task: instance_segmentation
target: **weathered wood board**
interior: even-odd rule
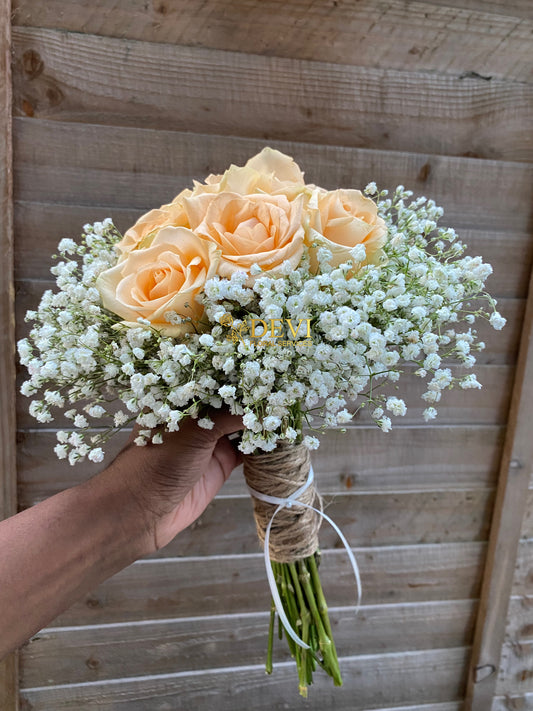
[[[270,610],[263,554],[208,556],[189,558],[145,559],[134,564],[104,583],[54,620],[56,626],[105,623],[148,619],[165,619],[198,615],[198,601],[202,600],[202,608],[212,614],[226,614]],[[361,571],[364,588],[364,604],[372,604],[467,599],[478,596],[486,544],[479,542],[468,542],[376,547],[354,549]],[[355,604],[355,584],[346,553],[339,550],[323,551],[322,567],[324,578],[332,580],[333,590],[328,596],[331,606]]]
[[[354,4],[345,0],[340,2],[260,0],[247,3],[245,11],[240,3],[221,0],[193,3],[183,0],[147,3],[140,0],[101,0],[81,5],[73,0],[16,0],[13,4],[13,25],[68,30],[119,38],[195,46],[273,56],[315,60],[318,48],[321,61],[360,66],[463,75],[469,71],[477,73],[480,80],[489,81],[494,78],[508,78],[513,81],[530,81],[532,64],[529,44],[533,14],[526,1],[505,4],[502,14],[502,2],[456,2],[427,2],[405,3],[400,0],[364,0]]]
[[[169,201],[182,189],[189,186],[194,178],[203,181],[208,174],[222,172],[232,163],[241,165],[266,145],[271,145],[293,156],[305,172],[307,181],[331,188],[350,186],[362,188],[374,180],[381,188],[394,189],[399,183],[419,194],[429,195],[445,209],[445,224],[467,229],[529,233],[531,220],[529,206],[533,181],[533,165],[502,161],[480,161],[475,159],[348,147],[315,145],[309,143],[178,132],[21,118],[14,121],[15,181],[15,200],[147,210]]]
[[[269,612],[256,613],[123,623],[98,626],[55,627],[42,630],[24,648],[21,671],[21,687],[29,687],[81,683],[128,677],[209,669],[215,659],[223,659],[224,666],[237,666],[245,660],[247,664],[262,664],[265,660]],[[369,606],[362,607],[354,618],[354,608],[330,608],[330,617],[335,630],[335,643],[340,656],[363,655],[438,648],[467,646],[471,636],[476,608],[474,599],[425,603]],[[275,661],[286,661],[290,658],[286,644],[275,641]]]
[[[297,680],[291,662],[277,664],[271,677],[265,675],[263,665],[206,670],[200,674],[181,673],[165,674],[118,680],[114,682],[97,682],[81,685],[39,687],[22,691],[22,699],[31,705],[33,711],[59,711],[88,709],[95,703],[99,709],[116,709],[118,704],[127,704],[128,711],[166,711],[177,707],[186,697],[192,708],[208,699],[221,711],[249,708],[250,703],[259,711],[270,709],[315,709],[334,708],[339,711],[364,711],[388,703],[392,697],[396,703],[404,703],[403,711],[416,710],[425,711],[424,703],[430,704],[427,711],[448,711],[449,707],[439,707],[440,702],[459,700],[461,694],[464,667],[468,656],[468,648],[455,648],[361,656],[340,659],[346,682],[341,690],[332,686],[329,679],[319,678],[312,686],[310,699],[304,700],[297,696]],[[426,683],[429,675],[432,680],[431,686]],[[415,700],[416,706],[406,706]]]
[[[10,59],[11,41],[10,10],[11,6],[10,0],[0,0],[0,325],[0,521],[16,512],[16,500],[17,482],[16,471],[15,368],[14,357],[15,343],[14,280],[13,191],[12,114],[12,83]],[[16,652],[0,662],[0,708],[4,711],[18,711],[18,658]]]
[[[15,27],[13,31],[14,115],[52,119],[267,138],[271,140],[303,140],[314,143],[461,156],[465,155],[498,160],[529,161],[533,155],[528,128],[533,114],[533,85],[498,80],[484,81],[470,75],[450,76],[434,73],[381,69],[249,54],[244,72],[241,53],[167,44],[143,42],[53,30]],[[169,91],[169,86],[179,87],[179,91]]]
[[[321,447],[312,455],[320,491],[326,495],[351,491],[358,493],[438,491],[487,489],[496,485],[497,470],[503,438],[503,428],[498,426],[456,426],[393,428],[385,440],[383,433],[375,426],[356,428],[345,433],[331,430],[323,435]],[[100,470],[98,466],[86,461],[72,468],[64,461],[56,460],[52,452],[57,440],[54,431],[19,431],[19,481],[18,488],[19,506],[26,507],[86,479]],[[241,470],[236,470],[225,484],[221,494],[226,496],[244,495],[246,490]],[[125,432],[109,443],[108,462],[123,447],[129,435]]]

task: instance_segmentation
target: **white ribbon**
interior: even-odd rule
[[[341,540],[345,548],[353,570],[356,581],[357,593],[356,614],[361,603],[362,590],[359,569],[354,555],[345,537],[333,520],[322,511],[298,499],[314,481],[314,472],[311,464],[308,477],[305,483],[288,497],[283,498],[267,495],[248,487],[251,495],[260,500],[277,506],[266,528],[264,543],[264,554],[267,578],[269,583],[273,601],[280,619],[288,635],[301,647],[305,649],[311,648],[297,635],[286,616],[272,569],[270,557],[269,543],[271,528],[275,517],[282,509],[297,506],[309,509],[317,513],[331,525]]]

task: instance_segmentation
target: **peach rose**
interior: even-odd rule
[[[285,194],[289,199],[293,199],[305,189],[304,176],[294,159],[275,149],[266,146],[262,151],[248,160],[244,166],[231,165],[222,175],[209,175],[204,184],[195,181],[193,194],[231,192],[243,195],[254,193],[267,193],[272,195]]]
[[[217,274],[227,279],[236,271],[243,270],[248,272],[255,262],[265,271],[275,271],[286,260],[295,268],[299,263],[303,252],[304,232],[302,225],[303,195],[290,202],[284,194],[274,195],[257,193],[243,196],[235,193],[223,192],[214,196],[206,194],[189,197],[183,201],[193,230],[201,237],[217,246],[221,253]]]
[[[189,227],[188,219],[183,207],[183,198],[192,194],[192,191],[186,189],[177,196],[172,203],[163,205],[160,208],[152,210],[140,217],[134,225],[126,231],[122,239],[116,246],[121,253],[120,260],[123,260],[131,250],[144,248],[150,246],[158,231],[168,226],[179,227],[177,226]]]
[[[165,319],[166,312],[173,311],[184,317],[191,317],[196,326],[202,315],[203,308],[196,298],[202,293],[206,281],[216,273],[220,252],[216,245],[199,237],[189,229],[182,227],[166,227],[158,231],[149,247],[129,252],[123,260],[99,275],[96,285],[101,295],[104,307],[135,326],[139,317],[147,318],[154,327],[167,335],[175,336],[193,328],[191,324],[171,325]]]
[[[185,189],[178,194],[172,202],[150,211],[139,218],[135,224],[126,231],[121,241],[116,245],[121,254],[120,260],[124,259],[129,251],[150,246],[158,231],[168,226],[176,226],[191,227],[187,213],[184,208],[184,198],[205,194],[213,196],[226,191],[243,195],[256,192],[274,194],[286,194],[291,200],[305,189],[303,174],[293,159],[277,150],[266,147],[261,152],[249,159],[244,166],[231,165],[223,175],[210,174],[203,184],[195,180],[193,190]]]
[[[310,244],[317,243],[317,247],[326,246],[333,254],[332,266],[337,266],[350,258],[350,252],[357,244],[363,244],[366,249],[366,259],[362,264],[376,264],[383,263],[385,255],[382,249],[387,239],[387,229],[384,220],[377,214],[377,205],[358,190],[351,189],[328,191],[317,188],[309,201],[308,210],[310,216],[308,238]],[[311,246],[310,252],[312,269],[317,269],[316,248]]]

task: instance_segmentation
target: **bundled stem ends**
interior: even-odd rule
[[[333,679],[335,685],[341,685],[342,681],[327,608],[318,573],[318,536],[321,520],[317,512],[296,504],[280,509],[271,525],[269,551],[272,569],[285,614],[294,631],[310,649],[305,649],[296,643],[286,631],[286,636],[290,651],[297,664],[300,694],[307,697],[307,686],[312,683],[313,673],[319,664]],[[244,473],[248,486],[256,492],[281,499],[288,499],[307,482],[310,469],[310,451],[303,445],[281,444],[272,452],[244,456]],[[266,502],[252,495],[257,532],[260,540],[264,546],[266,530],[278,505]],[[321,510],[321,498],[312,484],[298,496],[298,501]],[[271,614],[266,668],[267,674],[272,672],[273,643],[275,619],[275,606],[273,602]]]

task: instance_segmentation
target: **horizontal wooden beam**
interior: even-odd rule
[[[15,25],[67,30],[111,37],[239,51],[245,53],[315,60],[318,51],[321,61],[360,66],[427,71],[460,75],[468,71],[478,73],[480,81],[501,78],[526,82],[532,77],[529,47],[532,16],[527,21],[527,0],[502,3],[486,0],[455,2],[426,2],[406,3],[401,0],[378,0],[358,3],[346,2],[326,3],[321,0],[293,0],[289,3],[278,0],[256,0],[245,4],[223,0],[206,0],[199,4],[186,0],[160,1],[147,4],[141,0],[98,0],[82,5],[74,0],[14,0],[13,20]]]
[[[251,697],[254,711],[265,711],[274,708],[282,708],[290,699],[295,706],[299,701],[297,688],[298,680],[293,661],[275,664],[273,674],[269,676],[265,674],[263,665],[251,665],[243,667],[214,668],[198,674],[175,673],[99,682],[41,687],[25,690],[21,697],[35,711],[77,711],[81,708],[97,707],[104,709],[117,708],[117,704],[127,705],[136,711],[148,711],[155,708],[180,708],[185,694],[189,707],[203,711],[212,710],[214,698],[218,711],[230,711],[250,707]],[[330,679],[318,672],[305,707],[314,710],[334,707],[338,711],[364,711],[379,704],[396,703],[402,704],[401,711],[458,711],[464,675],[463,670],[468,654],[468,648],[457,648],[429,650],[340,658],[340,665],[344,680],[344,689],[334,689]]]
[[[262,553],[244,555],[202,556],[191,558],[148,559],[139,561],[102,584],[58,617],[53,624],[57,626],[106,623],[146,619],[158,619],[198,615],[199,599],[203,609],[212,614],[244,613],[270,610],[270,600]],[[361,571],[365,604],[396,603],[477,598],[485,553],[486,543],[468,542],[375,547],[354,549]],[[345,552],[340,550],[323,551],[321,568],[326,596],[330,605],[353,605],[355,593],[353,575]],[[355,621],[352,633],[357,633]]]
[[[504,426],[478,426],[444,425],[436,427],[394,427],[384,440],[383,434],[374,424],[350,429],[346,433],[330,430],[321,435],[321,447],[313,453],[313,461],[320,491],[325,494],[353,492],[366,493],[382,493],[487,489],[495,486],[504,432]],[[54,430],[35,430],[18,433],[20,458],[19,495],[21,506],[27,507],[63,489],[81,482],[93,475],[99,467],[87,461],[73,467],[56,459],[52,452],[57,441]],[[222,495],[227,496],[243,495],[247,493],[242,473],[238,469],[223,486]],[[125,432],[108,443],[107,457],[109,462],[125,444],[129,433]]]
[[[14,113],[21,116],[243,136],[271,140],[303,140],[314,143],[505,160],[530,161],[533,155],[529,132],[533,103],[533,85],[494,79],[486,81],[466,70],[451,77],[426,71],[416,72],[342,65],[315,61],[128,40],[45,29],[14,27]]]
[[[531,216],[529,206],[533,180],[533,165],[501,161],[484,161],[466,158],[310,144],[297,141],[276,141],[238,137],[29,119],[15,119],[14,125],[15,171],[15,198],[22,201],[144,210],[169,202],[183,188],[191,186],[194,178],[203,181],[208,174],[222,172],[232,163],[240,165],[266,145],[271,145],[293,156],[305,172],[306,180],[330,189],[341,187],[364,188],[368,182],[375,181],[380,187],[392,189],[401,184],[416,192],[432,198],[446,210],[441,224],[463,229],[529,233]]]
[[[21,657],[21,688],[64,684],[72,684],[128,677],[202,670],[218,656],[218,663],[226,667],[263,663],[265,658],[265,639],[268,631],[269,611],[242,615],[209,616],[157,621],[144,621],[114,625],[43,628],[24,648]],[[454,600],[427,603],[363,606],[354,620],[354,608],[330,608],[330,618],[339,655],[350,656],[467,646],[472,633],[477,604],[475,600]],[[289,657],[287,645],[276,642],[275,657],[277,661],[287,661]]]

